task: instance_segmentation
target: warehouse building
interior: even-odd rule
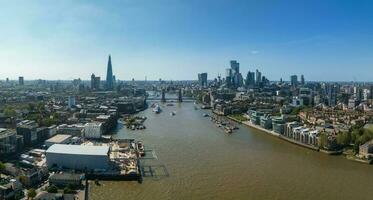
[[[48,168],[57,167],[61,167],[78,170],[104,170],[108,169],[109,165],[109,154],[110,148],[107,146],[97,146],[77,145],[53,144],[46,152],[46,159]]]

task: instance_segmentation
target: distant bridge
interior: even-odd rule
[[[154,101],[162,101],[162,98],[160,97],[149,97],[145,100]],[[166,103],[168,101],[179,101],[179,98],[177,97],[166,97],[165,99]],[[184,97],[183,96],[182,101],[194,101],[196,100],[192,97]]]
[[[175,101],[179,102],[188,101],[194,101],[194,98],[190,97],[183,97],[182,93],[182,89],[179,89],[177,95],[177,97],[173,96],[169,97],[166,97],[166,93],[165,89],[162,89],[161,93],[161,97],[157,96],[151,96],[147,98],[147,100],[154,101],[162,101],[160,102]]]

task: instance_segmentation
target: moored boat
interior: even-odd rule
[[[158,104],[154,106],[156,107],[153,108],[153,112],[157,114],[159,114],[161,111],[161,109],[159,105]]]

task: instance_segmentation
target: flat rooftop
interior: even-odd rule
[[[44,142],[55,143],[61,143],[67,140],[68,139],[72,138],[72,136],[71,135],[63,134],[58,134],[47,140]]]
[[[59,144],[55,144],[48,148],[49,149],[45,152],[48,154],[48,153],[63,154],[85,155],[96,155],[107,156],[109,152],[109,146],[97,146],[77,145],[73,145]]]
[[[12,135],[14,135],[17,133],[13,130],[8,129],[0,128],[0,138],[3,138],[8,137]]]

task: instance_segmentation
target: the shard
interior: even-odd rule
[[[108,90],[112,90],[114,86],[113,74],[112,67],[111,59],[111,55],[109,55],[108,63],[107,68],[106,84],[106,89]]]

